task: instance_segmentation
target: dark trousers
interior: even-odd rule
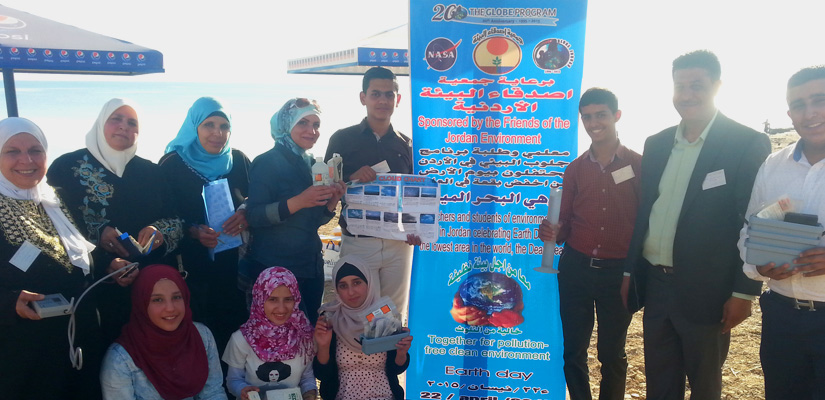
[[[624,398],[627,364],[625,349],[626,334],[631,316],[622,304],[620,289],[623,277],[622,260],[605,260],[602,265],[591,266],[591,259],[566,245],[560,260],[558,278],[561,316],[564,341],[564,372],[570,398],[574,400],[592,400],[589,382],[589,373],[587,363],[587,354],[594,323],[594,305],[598,320],[597,343],[598,358],[601,364],[600,372],[602,377],[599,398],[603,400]]]
[[[766,400],[800,400],[825,399],[825,307],[810,312],[807,308],[796,309],[790,304],[778,297],[777,293],[767,292],[760,297],[762,313],[762,331],[760,357],[764,375]]]
[[[678,310],[679,300],[675,294],[674,274],[666,274],[661,270],[648,266],[647,293],[643,320],[644,336],[645,370],[648,400],[683,400],[685,392],[685,378],[689,379],[691,391],[690,400],[707,400],[720,399],[722,379],[721,369],[728,352],[730,341],[730,334],[721,334],[722,323],[706,325],[687,320]]]

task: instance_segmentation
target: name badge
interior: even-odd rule
[[[42,252],[39,248],[27,240],[26,240],[14,254],[9,261],[13,265],[21,270],[21,271],[26,272],[37,257]]]
[[[725,185],[726,181],[724,169],[721,169],[707,174],[704,181],[702,185],[702,189],[706,190]]]
[[[612,176],[615,184],[619,184],[635,177],[635,175],[631,165],[628,165],[624,167],[612,172]]]

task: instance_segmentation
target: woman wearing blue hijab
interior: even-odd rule
[[[250,170],[250,187],[247,216],[253,238],[249,250],[239,265],[239,280],[247,286],[248,298],[251,298],[252,285],[263,270],[271,266],[281,266],[290,270],[297,279],[307,316],[314,325],[321,302],[324,284],[322,246],[317,230],[332,219],[337,204],[344,192],[344,184],[338,183],[328,186],[313,186],[311,168],[312,156],[306,152],[313,147],[320,135],[319,131],[321,111],[316,102],[302,98],[288,100],[271,119],[271,134],[275,142],[274,147],[254,160]]]
[[[239,235],[248,228],[242,205],[248,193],[249,181],[249,160],[241,151],[230,148],[231,124],[230,115],[217,99],[203,96],[192,105],[177,135],[168,145],[159,165],[176,196],[176,213],[184,220],[189,232],[181,243],[181,267],[188,273],[187,282],[192,294],[191,308],[196,321],[203,322],[213,332],[219,351],[223,350],[231,335],[248,317],[243,294],[237,287],[238,248],[222,251],[214,254],[214,261],[209,257],[209,250],[217,246],[219,233],[208,227],[202,193],[204,184],[223,178],[227,179],[236,213],[223,224],[222,232],[231,236]]]

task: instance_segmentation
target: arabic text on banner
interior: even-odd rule
[[[456,4],[419,0],[410,9],[410,47],[414,153],[417,175],[434,178],[442,187],[438,242],[424,244],[416,250],[409,325],[415,337],[407,377],[407,398],[458,400],[565,399],[563,356],[556,275],[533,271],[541,265],[542,243],[537,236],[538,224],[545,218],[550,189],[561,186],[564,169],[576,156],[578,99],[580,95],[587,1],[526,0],[522,1],[469,1]]]

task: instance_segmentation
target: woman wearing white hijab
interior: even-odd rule
[[[31,307],[32,302],[41,300],[48,294],[62,294],[67,300],[79,296],[87,285],[90,268],[90,251],[95,247],[85,240],[72,223],[67,211],[51,187],[45,183],[47,141],[39,127],[25,118],[8,118],[0,122],[0,228],[0,256],[0,360],[0,392],[4,399],[45,398],[74,398],[71,388],[74,378],[69,358],[66,336],[68,317],[54,317],[41,319]],[[89,326],[93,325],[91,308],[83,308],[78,313],[79,323]],[[43,384],[44,371],[48,371],[48,384]]]
[[[174,215],[171,193],[158,165],[135,155],[139,133],[138,110],[132,103],[121,99],[112,99],[105,104],[86,137],[86,147],[59,157],[53,163],[47,175],[49,184],[54,187],[74,217],[85,237],[98,247],[93,253],[97,275],[102,276],[131,262],[140,262],[142,266],[157,263],[176,265],[174,258],[169,253],[175,249],[183,231],[180,220]],[[129,290],[115,285],[104,285],[98,293],[105,346],[119,336],[121,328],[128,320],[130,309]],[[140,256],[130,256],[117,239],[117,230],[131,236],[152,251]],[[120,286],[128,286],[137,274],[116,279]]]

